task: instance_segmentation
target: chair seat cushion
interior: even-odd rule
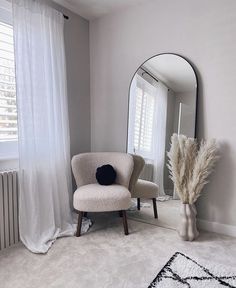
[[[158,185],[152,182],[146,180],[138,179],[137,183],[135,184],[135,188],[133,193],[132,196],[134,198],[156,198],[158,195]]]
[[[116,211],[124,210],[128,209],[131,205],[131,195],[129,191],[126,187],[116,184],[108,186],[102,186],[97,183],[93,183],[95,184],[90,184],[79,187],[74,193],[73,200],[73,204],[75,209],[79,211],[90,212]]]

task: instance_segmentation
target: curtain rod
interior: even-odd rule
[[[66,15],[60,11],[58,12],[61,12],[63,15],[64,19],[68,20],[70,18],[68,17],[70,16]],[[12,6],[9,6],[9,8],[7,3],[7,7],[4,6],[4,10],[5,9],[5,7],[7,11],[11,9],[10,7]],[[9,5],[12,3],[12,0],[7,0],[7,2],[9,2]],[[56,9],[58,11],[55,7],[54,9]]]
[[[142,76],[143,74],[147,74],[156,81],[158,82],[160,81],[145,69],[142,67],[141,68],[144,72],[143,71]]]
[[[145,69],[146,68],[141,67],[141,68],[144,72],[142,74],[143,77],[143,74],[147,74],[156,81],[159,82],[161,81],[158,79]],[[172,88],[170,88],[165,84],[167,83],[164,83],[168,89],[169,92],[171,89]]]

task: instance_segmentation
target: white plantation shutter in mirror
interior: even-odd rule
[[[16,101],[15,78],[14,52],[13,41],[13,27],[0,21],[0,141],[17,140],[17,114]]]
[[[153,86],[144,79],[138,75],[136,76],[135,101],[135,109],[133,117],[134,117],[133,128],[134,129],[133,136],[133,148],[134,152],[146,158],[151,159],[153,158],[153,135],[154,115],[155,99],[156,91],[156,87]]]

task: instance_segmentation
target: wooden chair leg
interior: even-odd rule
[[[140,198],[137,198],[137,209],[140,210]]]
[[[157,209],[156,198],[152,198],[153,203],[154,217],[154,218],[158,218],[158,217]]]
[[[123,221],[124,231],[125,235],[128,235],[129,234],[128,229],[128,225],[127,221],[126,212],[125,210],[122,210]]]
[[[83,216],[83,212],[81,211],[79,211],[78,217],[78,221],[77,228],[76,237],[80,237],[81,233],[82,220]]]

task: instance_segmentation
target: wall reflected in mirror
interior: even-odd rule
[[[141,207],[139,211],[137,207],[138,200],[133,199],[133,205],[128,213],[128,217],[138,221],[146,222],[160,226],[176,229],[179,222],[179,211],[180,201],[169,176],[169,172],[167,166],[167,152],[170,148],[170,140],[173,133],[181,134],[191,137],[195,136],[196,105],[197,95],[197,82],[196,75],[191,65],[183,57],[173,54],[160,54],[149,59],[140,66],[134,75],[131,81],[129,93],[129,108],[127,150],[128,153],[139,155],[145,159],[145,164],[137,183],[142,189]],[[155,198],[157,206],[158,218],[154,218],[153,204],[153,200],[149,190],[154,189],[158,186],[158,192]]]

